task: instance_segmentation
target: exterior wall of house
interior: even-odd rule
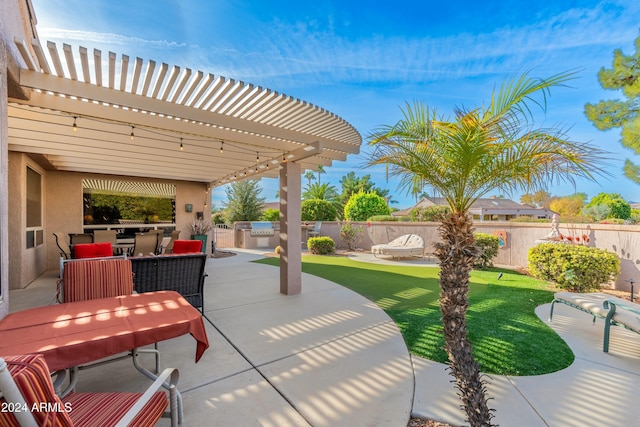
[[[159,181],[136,177],[125,177],[106,175],[51,171],[42,170],[26,153],[9,152],[10,161],[9,170],[9,249],[8,258],[12,261],[8,269],[10,289],[24,288],[45,271],[59,268],[59,253],[52,233],[59,232],[64,233],[83,233],[83,193],[82,182],[83,178],[103,179],[118,179],[138,181]],[[44,245],[26,250],[25,224],[26,198],[26,166],[28,166],[41,173],[43,178],[43,213]],[[180,239],[190,239],[189,227],[195,213],[185,213],[184,204],[193,204],[194,211],[203,211],[205,201],[209,200],[206,183],[176,182],[176,219],[177,229],[181,230]],[[211,253],[209,243],[206,252]],[[209,216],[205,215],[205,219],[210,220]]]
[[[34,25],[35,18],[32,13],[30,0],[0,1],[0,143],[0,318],[4,317],[9,311],[9,290],[11,281],[9,267],[9,187],[8,120],[8,97],[24,98],[24,94],[18,83],[20,57],[13,40],[16,36],[28,41],[36,35]]]

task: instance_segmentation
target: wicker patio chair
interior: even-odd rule
[[[166,290],[173,290],[178,292],[188,301],[202,312],[204,299],[203,292],[204,288],[205,270],[207,255],[203,253],[178,254],[143,257],[134,257],[130,258],[132,266],[134,287],[135,291],[139,293]]]

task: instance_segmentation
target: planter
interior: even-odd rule
[[[199,234],[197,235],[191,235],[191,240],[198,240],[202,241],[202,250],[201,250],[203,253],[207,253],[207,249],[206,251],[207,245],[207,241],[208,235],[206,234]]]

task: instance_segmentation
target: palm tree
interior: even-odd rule
[[[369,165],[385,164],[392,175],[400,177],[400,187],[411,192],[417,179],[427,183],[448,202],[450,212],[442,217],[439,232],[443,243],[434,244],[440,264],[440,303],[445,341],[451,371],[469,422],[473,426],[490,426],[494,411],[488,407],[484,380],[480,377],[479,367],[472,354],[472,347],[467,337],[466,313],[468,306],[469,274],[480,251],[475,245],[473,222],[468,213],[471,205],[479,198],[496,189],[508,194],[517,189],[544,189],[549,182],[573,182],[577,178],[595,179],[595,175],[604,175],[603,151],[584,143],[571,142],[562,130],[557,128],[535,128],[529,104],[533,102],[544,110],[549,90],[573,78],[573,72],[553,76],[546,80],[529,78],[528,73],[505,81],[498,90],[493,91],[489,105],[471,110],[461,109],[455,110],[455,120],[449,121],[437,117],[435,110],[417,102],[403,110],[403,119],[393,126],[382,127],[372,135],[369,143],[373,148],[368,160]],[[534,95],[542,96],[542,101],[535,99]]]
[[[317,179],[319,184],[321,181],[321,174],[326,173],[323,166],[322,165],[318,165],[317,168],[317,172],[318,177]]]
[[[309,170],[308,171],[307,170],[303,176],[303,177],[308,180],[308,186],[311,186],[311,180],[314,179],[315,179],[315,174],[313,171]]]

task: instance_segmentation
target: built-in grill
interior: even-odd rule
[[[275,235],[275,230],[271,222],[263,221],[255,221],[251,223],[251,228],[250,235],[258,237],[266,237]]]

